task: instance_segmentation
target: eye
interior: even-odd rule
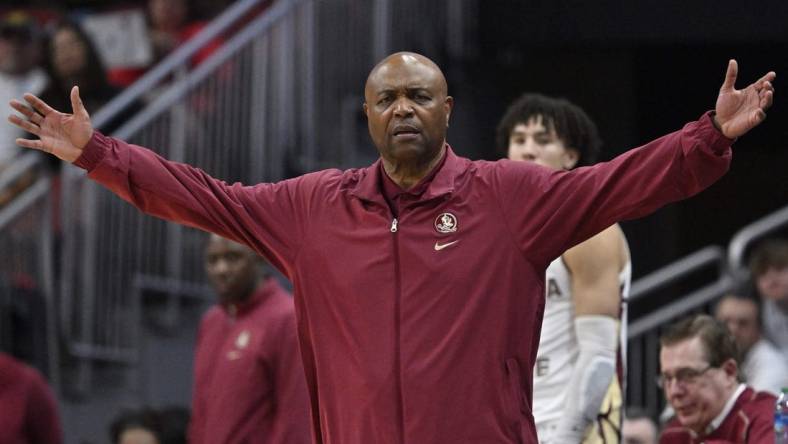
[[[550,143],[553,141],[547,136],[538,136],[535,138],[535,142],[540,145],[545,145]]]
[[[389,96],[384,96],[378,100],[377,105],[386,105],[391,102],[391,97]]]

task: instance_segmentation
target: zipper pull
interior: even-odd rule
[[[397,218],[393,218],[391,225],[390,230],[392,233],[396,233],[398,229],[397,228],[398,222]]]

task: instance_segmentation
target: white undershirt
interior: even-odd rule
[[[746,388],[747,387],[745,384],[741,383],[731,396],[730,396],[720,414],[712,420],[706,430],[706,435],[711,433],[718,428],[730,412],[737,399]]]

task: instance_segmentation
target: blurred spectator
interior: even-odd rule
[[[75,85],[79,85],[81,98],[88,112],[94,112],[113,97],[118,91],[109,85],[103,65],[92,42],[77,23],[66,21],[62,21],[55,26],[46,45],[44,65],[51,79],[49,87],[42,93],[41,98],[57,109],[71,109],[70,90]]]
[[[153,54],[152,65],[162,60],[165,56],[197,34],[205,27],[206,23],[202,21],[194,20],[190,4],[187,0],[148,0],[147,6],[148,18],[148,36]],[[128,69],[113,69],[110,73],[110,79],[113,84],[119,86],[128,86],[142,76],[149,67]],[[202,62],[220,46],[221,42],[216,40],[203,47],[192,59],[192,64],[196,65]]]
[[[780,239],[766,240],[754,250],[750,260],[750,269],[753,281],[762,299],[762,310],[763,334],[774,343],[788,359],[788,240]]]
[[[192,416],[189,429],[189,443],[194,444],[208,444],[229,442],[298,444],[311,442],[309,404],[305,376],[298,350],[294,303],[291,296],[279,285],[276,278],[262,274],[262,259],[248,247],[212,234],[205,250],[205,268],[210,281],[218,294],[218,304],[210,309],[201,320],[197,341],[192,399]]]
[[[657,444],[658,430],[656,425],[652,418],[642,409],[635,407],[627,407],[626,414],[623,424],[622,431],[622,444]]]
[[[47,86],[47,77],[44,71],[37,66],[40,61],[40,35],[39,28],[33,17],[22,11],[13,11],[0,16],[0,102],[7,104],[11,99],[20,98],[24,92],[38,94]],[[11,160],[15,157],[19,150],[14,141],[17,137],[23,136],[22,132],[12,125],[4,124],[0,126],[0,171]]]
[[[162,432],[162,428],[161,419],[158,412],[149,408],[144,408],[137,410],[125,410],[120,413],[112,423],[110,427],[111,442],[114,444],[164,444],[161,438]]]
[[[37,67],[40,60],[40,34],[38,25],[32,16],[22,11],[12,11],[0,16],[0,102],[7,103],[12,99],[21,97],[24,92],[40,93],[47,86],[47,77],[43,70]],[[4,171],[20,151],[13,140],[25,134],[11,125],[3,124],[0,128],[0,172]],[[32,183],[35,175],[30,171],[0,190],[0,207],[4,206],[14,197]]]
[[[61,427],[54,397],[42,375],[34,369],[5,354],[0,352],[0,443],[59,444],[62,440]]]
[[[767,443],[773,437],[773,418],[776,396],[765,392],[757,392],[739,381],[737,348],[733,337],[724,325],[707,315],[696,315],[673,324],[661,337],[660,363],[661,371],[658,381],[676,415],[667,425],[660,436],[660,443],[671,444],[712,442],[741,443]]]
[[[746,382],[756,390],[768,391],[778,396],[782,387],[788,387],[788,369],[779,350],[761,335],[760,306],[758,299],[741,297],[732,294],[724,297],[717,306],[715,317],[726,325],[733,335],[742,358],[741,372]]]

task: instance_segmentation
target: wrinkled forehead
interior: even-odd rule
[[[428,59],[414,54],[397,54],[386,59],[373,68],[368,77],[365,88],[365,93],[375,94],[381,91],[418,88],[431,90],[437,93],[441,92],[445,94],[447,89],[445,79],[440,69]]]

